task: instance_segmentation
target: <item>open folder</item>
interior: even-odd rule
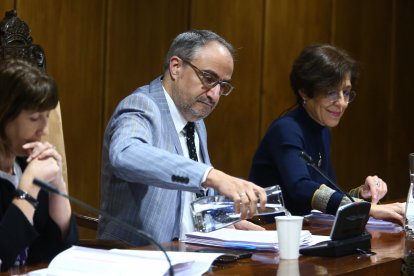
[[[126,250],[114,249],[110,250],[96,249],[74,246],[57,255],[52,261],[48,268],[30,272],[29,276],[48,276],[57,275],[61,276],[72,275],[84,276],[105,275],[168,275],[169,266],[164,254],[160,251]],[[201,275],[209,270],[212,263],[216,258],[222,254],[216,253],[178,252],[167,252],[173,266],[175,275]]]
[[[277,231],[248,231],[224,228],[209,233],[195,232],[187,234],[184,242],[189,243],[213,246],[235,248],[239,249],[252,250],[279,251]],[[330,238],[326,236],[313,236],[308,230],[301,230],[300,246],[307,246],[316,242],[319,242]]]

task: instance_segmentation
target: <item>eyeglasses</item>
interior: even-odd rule
[[[352,102],[355,98],[356,96],[356,92],[352,90],[348,90],[338,91],[334,90],[326,93],[325,98],[332,103],[336,102],[337,101],[341,98],[341,91],[345,102],[348,103]]]
[[[219,79],[218,77],[211,73],[206,71],[201,70],[194,65],[190,62],[182,58],[183,62],[184,62],[191,66],[203,85],[204,86],[209,89],[211,89],[215,87],[215,86],[219,84],[220,86],[220,95],[224,96],[228,96],[232,91],[234,88],[228,81],[224,81]]]

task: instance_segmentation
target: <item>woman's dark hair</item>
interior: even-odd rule
[[[58,93],[55,81],[49,76],[34,65],[26,61],[18,59],[8,59],[0,61],[0,142],[5,143],[5,128],[6,124],[14,119],[24,110],[31,110],[41,112],[54,109],[57,105],[58,101]]]
[[[359,67],[356,61],[349,56],[347,52],[331,45],[323,44],[317,44],[304,48],[293,64],[290,76],[290,80],[291,86],[297,98],[297,104],[302,104],[303,100],[299,93],[300,90],[312,99],[318,91],[325,91],[337,87],[345,77],[348,74],[350,74],[351,83],[354,87],[359,76]]]

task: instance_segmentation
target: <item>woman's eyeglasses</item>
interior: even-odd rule
[[[325,98],[332,103],[336,102],[337,101],[343,96],[345,102],[348,103],[352,102],[355,98],[356,96],[356,92],[352,90],[346,90],[338,91],[334,90],[326,93]]]

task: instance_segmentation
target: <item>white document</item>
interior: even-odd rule
[[[127,250],[114,249],[110,250],[96,249],[74,246],[57,255],[52,261],[48,268],[30,272],[29,276],[52,276],[57,275],[61,276],[72,275],[78,276],[89,275],[169,275],[169,266],[165,256],[161,251]],[[222,254],[217,253],[179,252],[167,252],[173,266],[175,275],[201,275],[208,271],[213,261]]]
[[[184,242],[214,246],[223,247],[227,247],[252,250],[278,251],[278,242],[277,231],[249,231],[233,229],[224,228],[209,233],[195,232],[187,234]],[[312,244],[312,236],[310,232],[306,230],[302,230],[300,242],[300,246],[307,246]]]

